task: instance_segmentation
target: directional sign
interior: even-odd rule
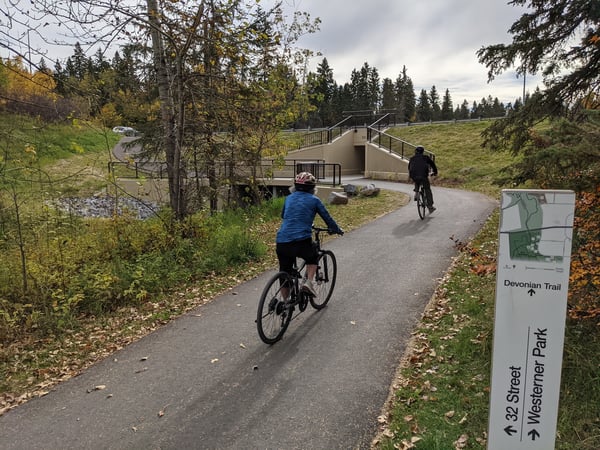
[[[575,197],[573,191],[521,190],[502,190],[498,257],[490,408],[488,438],[488,450],[554,449],[561,372]]]

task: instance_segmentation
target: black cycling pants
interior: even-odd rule
[[[309,238],[304,240],[276,244],[276,252],[279,262],[279,270],[284,271],[291,274],[293,270],[293,266],[297,257],[304,259],[307,264],[317,264],[318,260],[318,254],[312,243],[312,239]]]
[[[430,209],[433,205],[433,197],[430,184],[429,178],[425,178],[421,179],[415,180],[415,192],[419,192],[419,186],[422,184],[424,188],[425,192],[426,200],[426,206]]]

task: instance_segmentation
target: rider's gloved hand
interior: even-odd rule
[[[340,228],[339,228],[336,230],[329,229],[328,232],[328,234],[331,235],[335,234],[342,235],[344,234],[344,231]]]

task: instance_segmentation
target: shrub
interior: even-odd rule
[[[573,318],[585,318],[598,321],[600,317],[600,230],[598,226],[600,219],[600,186],[594,192],[584,192],[579,195],[576,205],[576,213],[574,221],[574,228],[575,232],[570,275],[569,300],[569,315]]]
[[[200,213],[181,222],[162,221],[158,218],[141,221],[128,217],[117,217],[110,219],[85,219],[48,214],[46,226],[31,227],[26,230],[25,265],[27,289],[22,282],[18,245],[6,246],[0,250],[7,261],[0,269],[0,342],[8,342],[22,332],[35,332],[42,335],[57,333],[76,326],[78,317],[99,315],[126,305],[140,304],[187,282],[263,256],[267,249],[256,236],[257,225],[278,215],[281,209],[281,199],[251,209],[228,211],[210,216]]]

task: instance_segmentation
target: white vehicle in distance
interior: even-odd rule
[[[135,136],[139,133],[134,128],[130,127],[120,126],[116,126],[111,130],[115,133],[124,134],[122,135],[131,136]]]

